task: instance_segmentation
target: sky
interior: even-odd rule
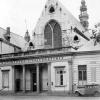
[[[0,0],[0,27],[4,28],[5,30],[7,26],[11,28],[11,32],[18,34],[22,36],[24,36],[27,28],[28,28],[30,35],[32,36],[33,31],[39,18],[44,7],[47,0]],[[88,9],[89,19],[89,24],[90,24],[89,28],[92,28],[96,23],[100,22],[100,0],[86,0],[86,4]],[[59,0],[66,8],[68,10],[79,20],[78,17],[80,13],[80,10],[81,0]],[[26,24],[27,22],[27,26]]]

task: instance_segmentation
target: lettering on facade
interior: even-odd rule
[[[66,57],[48,57],[40,58],[32,59],[28,59],[24,60],[23,58],[21,61],[21,59],[14,61],[15,60],[11,61],[6,61],[6,60],[1,62],[0,64],[2,65],[5,64],[11,64],[9,63],[13,64],[17,64],[28,63],[35,63],[48,62],[60,60],[64,60],[69,58],[65,56]],[[92,63],[93,63],[93,62],[92,61]]]

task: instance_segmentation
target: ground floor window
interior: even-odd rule
[[[79,85],[85,85],[87,80],[87,70],[86,65],[79,65],[78,68],[78,77]]]
[[[4,88],[8,88],[9,86],[9,70],[2,70],[2,87]]]
[[[55,82],[56,86],[63,86],[64,84],[64,76],[65,70],[64,72],[64,67],[59,67],[61,68],[57,67],[55,69]]]

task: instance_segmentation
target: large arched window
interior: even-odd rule
[[[44,42],[45,46],[46,46],[50,48],[57,48],[62,47],[62,37],[61,28],[59,24],[54,20],[52,20],[46,24],[44,31],[44,35],[45,43]]]

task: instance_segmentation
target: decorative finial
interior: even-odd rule
[[[88,23],[89,15],[87,13],[87,8],[85,0],[82,0],[81,3],[80,11],[81,13],[79,16],[80,22],[85,29],[86,30],[88,30],[89,22]]]
[[[28,43],[30,40],[30,36],[28,30],[27,30],[25,34],[24,38]]]
[[[86,0],[82,0],[81,3],[83,5],[85,5],[86,2],[84,1]]]
[[[30,41],[30,37],[27,26],[27,22],[25,18],[26,31],[24,38],[28,43]]]

